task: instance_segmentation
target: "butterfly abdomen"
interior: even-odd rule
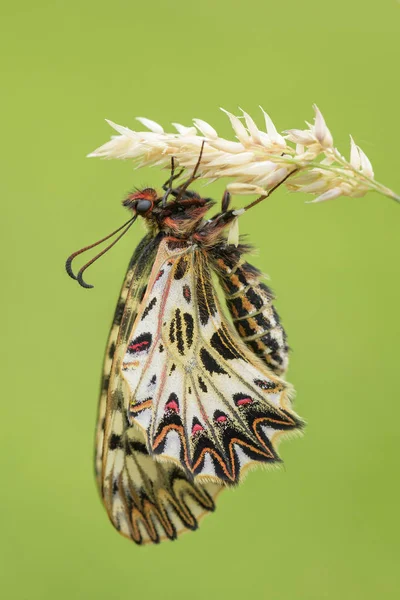
[[[282,375],[287,370],[288,362],[288,348],[286,334],[281,324],[279,316],[273,304],[274,296],[272,290],[261,281],[262,273],[250,263],[231,260],[226,255],[216,260],[219,277],[229,311],[232,317],[235,328],[242,339],[253,352],[266,363],[268,367],[278,375]]]

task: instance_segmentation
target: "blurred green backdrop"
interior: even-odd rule
[[[242,229],[261,250],[253,262],[270,275],[293,350],[289,378],[297,390],[296,410],[309,421],[304,437],[281,445],[286,470],[252,473],[240,489],[221,495],[216,513],[204,520],[199,531],[158,547],[139,548],[120,537],[111,526],[99,501],[92,474],[92,442],[103,350],[118,291],[130,255],[142,232],[138,226],[90,271],[95,290],[82,290],[65,275],[63,263],[70,252],[106,234],[126,218],[119,201],[133,185],[160,185],[165,175],[156,169],[134,172],[128,162],[87,160],[84,156],[111,136],[104,117],[135,128],[134,116],[146,116],[167,126],[172,120],[188,124],[193,116],[208,120],[223,135],[232,135],[227,118],[217,109],[220,105],[235,113],[240,105],[256,118],[261,103],[281,129],[300,126],[312,117],[312,102],[320,106],[339,147],[347,153],[349,132],[372,159],[378,180],[400,192],[398,94],[400,4],[394,0],[371,2],[352,0],[290,2],[218,0],[160,2],[22,0],[3,4],[2,13],[2,227],[2,419],[1,596],[8,599],[209,598],[255,597],[270,600],[399,598],[399,441],[398,360],[400,283],[398,266],[400,206],[375,194],[313,206],[304,205],[305,197],[280,191],[266,204],[242,218]],[[223,189],[222,181],[207,189],[220,199]]]

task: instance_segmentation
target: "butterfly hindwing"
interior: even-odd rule
[[[237,483],[247,466],[260,462],[275,462],[279,459],[275,449],[277,434],[300,428],[301,423],[290,407],[290,386],[271,371],[240,339],[223,314],[213,286],[207,254],[192,244],[165,237],[161,242],[145,295],[127,344],[122,369],[130,393],[129,420],[141,427],[147,441],[148,452],[160,460],[174,462],[197,481],[213,481],[217,483]]]

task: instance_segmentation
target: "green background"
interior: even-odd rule
[[[99,501],[92,474],[92,442],[103,350],[119,287],[131,252],[143,232],[137,227],[89,272],[96,289],[83,290],[65,275],[63,263],[70,252],[103,236],[128,218],[119,203],[131,186],[160,185],[165,176],[157,168],[134,172],[129,162],[87,160],[84,155],[109,139],[111,131],[103,118],[136,128],[135,116],[146,116],[167,125],[174,120],[188,125],[194,116],[210,122],[223,136],[233,135],[220,106],[237,113],[240,105],[262,124],[259,103],[271,114],[278,128],[300,127],[312,117],[312,103],[318,103],[341,150],[347,153],[349,132],[371,158],[378,179],[400,193],[398,84],[400,4],[394,0],[375,2],[356,0],[286,2],[225,0],[129,2],[25,1],[3,4],[0,42],[2,59],[1,180],[2,339],[1,464],[1,596],[8,599],[209,598],[259,598],[271,600],[399,598],[399,398],[398,359],[400,283],[398,271],[400,206],[373,193],[361,199],[343,198],[317,206],[304,205],[305,196],[279,191],[269,201],[241,219],[241,229],[260,250],[253,262],[270,275],[293,350],[289,378],[297,390],[296,410],[309,421],[304,437],[281,444],[285,470],[252,472],[241,488],[221,495],[216,513],[204,520],[199,530],[176,541],[142,549],[121,538],[112,528]],[[207,190],[220,199],[223,181]]]

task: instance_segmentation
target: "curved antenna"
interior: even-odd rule
[[[95,247],[108,239],[117,233],[132,221],[132,218],[125,223],[117,229],[105,237],[92,244],[82,248],[70,255],[66,261],[65,266],[66,270],[68,274],[72,279],[77,280],[77,276],[73,273],[72,268],[72,262],[74,258],[92,248]]]
[[[137,216],[136,214],[133,218],[129,219],[126,223],[110,234],[95,243],[81,249],[74,253],[67,259],[65,267],[69,276],[78,281],[81,286],[85,288],[93,288],[94,286],[85,282],[82,277],[85,270],[115,245],[125,234],[130,228],[132,224],[136,221]],[[125,230],[110,244],[82,267],[76,275],[72,272],[71,264],[74,258],[84,252],[94,247],[105,241],[120,231],[121,229]]]
[[[94,286],[85,282],[82,277],[84,271],[92,264],[96,261],[116,244],[127,232],[130,228],[136,219],[137,217],[136,215],[130,222],[125,229],[113,242],[97,255],[83,266],[79,271],[76,277],[77,280],[80,285],[85,288],[93,288]]]

